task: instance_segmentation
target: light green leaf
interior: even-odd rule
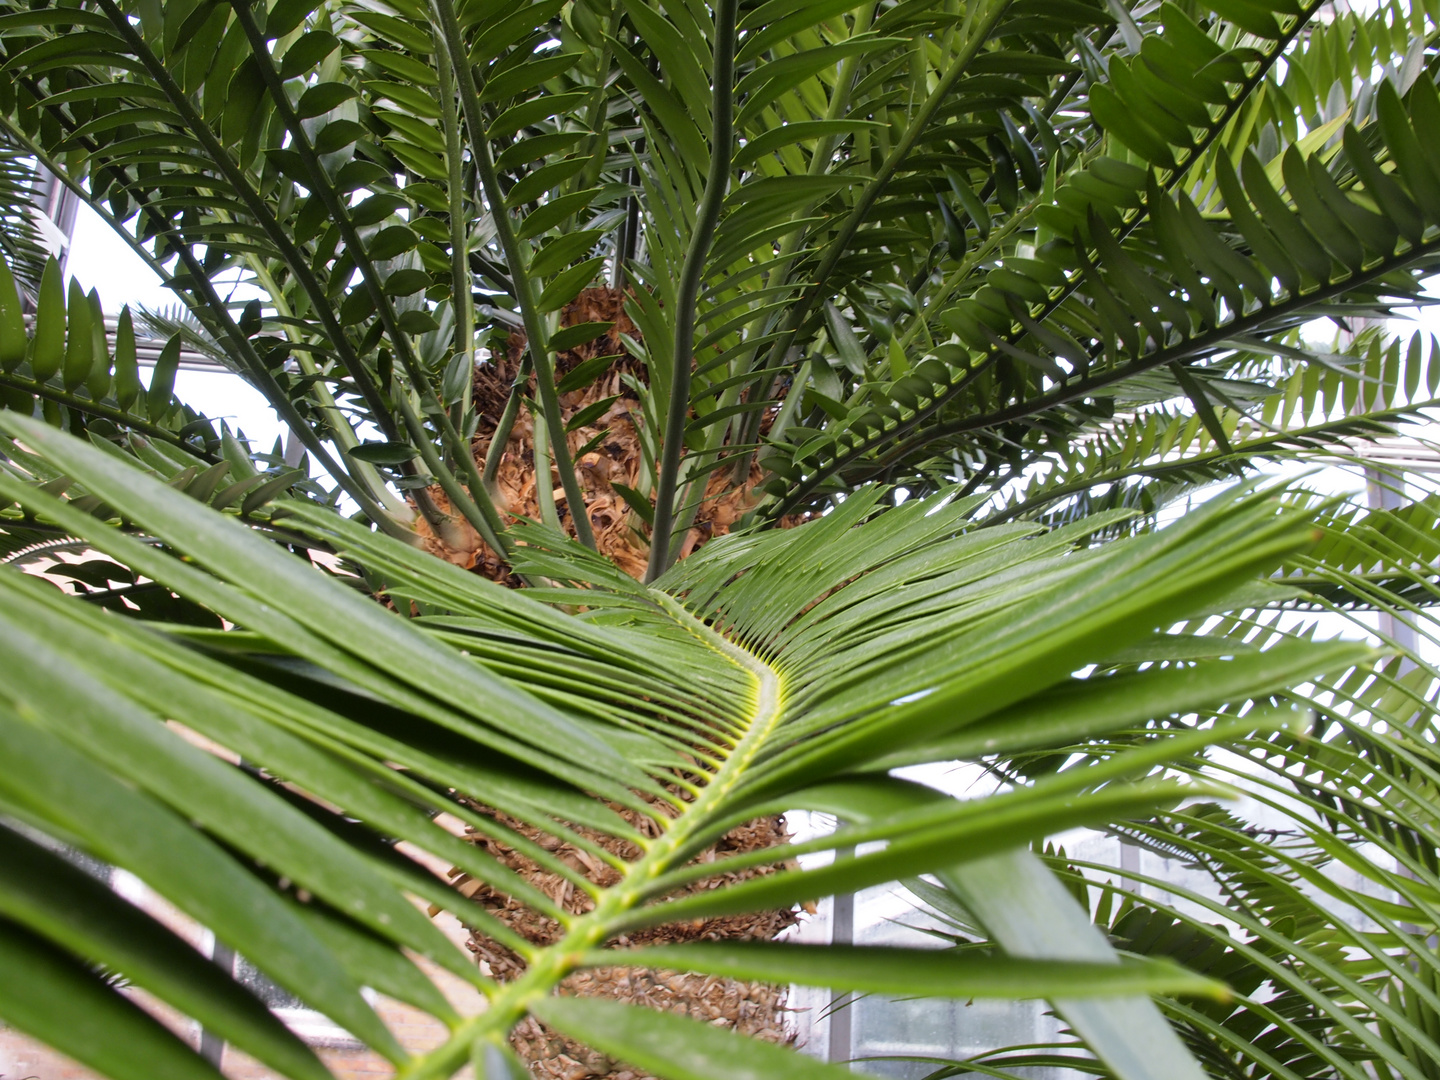
[[[64,290],[59,265],[53,258],[47,262],[41,280],[36,306],[35,324],[30,353],[30,366],[37,380],[43,382],[59,371],[64,358],[66,316]]]
[[[989,998],[1011,999],[1104,996],[1135,994],[1197,995],[1223,1001],[1227,995],[1224,985],[1169,963],[1078,963],[972,955],[959,951],[836,945],[818,946],[743,942],[703,942],[622,950],[598,950],[586,956],[590,966],[616,965],[677,970],[766,982],[791,982],[840,990],[932,997]]]
[[[663,1080],[714,1080],[716,1063],[723,1062],[728,1080],[840,1080],[853,1075],[848,1068],[825,1064],[781,1047],[751,1039],[687,1018],[590,998],[550,997],[531,1004],[531,1012],[550,1027],[589,1044],[622,1061],[654,1073]]]

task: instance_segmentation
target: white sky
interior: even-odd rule
[[[87,205],[82,204],[78,213],[66,269],[86,290],[97,289],[106,315],[116,315],[124,304],[142,305],[153,310],[174,305],[176,301],[174,294],[164,287],[149,266]]]
[[[97,289],[105,314],[115,316],[125,304],[156,310],[176,306],[177,300],[147,264],[93,210],[82,204],[77,219],[66,270],[87,290]],[[238,376],[223,372],[182,370],[177,373],[175,390],[182,401],[211,419],[225,419],[233,429],[241,429],[251,439],[254,449],[268,451],[284,430],[261,394]]]

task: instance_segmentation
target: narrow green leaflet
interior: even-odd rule
[[[1374,658],[1374,653],[1357,643],[1337,642],[1315,645],[1293,641],[1269,650],[1218,661],[1208,660],[1104,678],[1080,680],[1040,695],[944,741],[881,758],[881,765],[897,766],[919,761],[972,758],[992,754],[1008,754],[1034,747],[1081,740],[1141,722],[1281,691],[1317,672],[1346,668]],[[1222,641],[1211,647],[1226,648]]]
[[[287,612],[322,636],[334,637],[338,612],[349,625],[370,627],[366,648],[369,662],[387,662],[413,687],[430,693],[443,686],[445,698],[471,702],[476,714],[504,722],[522,739],[544,744],[585,767],[604,762],[615,776],[644,780],[617,752],[560,714],[445,651],[428,649],[416,631],[347,587],[314,574],[310,568],[239,525],[220,516],[196,513],[196,504],[163,485],[139,479],[125,463],[81,445],[34,421],[8,414],[0,418],[0,430],[10,430],[46,452],[95,491],[104,491],[107,503],[153,530],[171,532],[187,554],[237,584],[265,582],[288,584]]]
[[[79,869],[9,829],[0,827],[0,914],[80,956],[90,957],[215,1031],[256,1059],[297,1080],[323,1080],[330,1075],[311,1050],[259,1002],[185,941]],[[20,968],[6,966],[19,982]]]
[[[531,1004],[531,1012],[548,1025],[628,1063],[647,1070],[666,1080],[712,1080],[717,1062],[724,1062],[725,1074],[734,1080],[836,1080],[853,1075],[847,1067],[825,1064],[780,1047],[744,1037],[692,1019],[595,999],[552,997]]]
[[[313,937],[265,884],[235,862],[217,845],[149,797],[129,787],[54,736],[24,720],[9,707],[0,707],[0,746],[14,769],[0,783],[0,795],[23,811],[32,823],[51,823],[82,842],[96,856],[133,872],[202,924],[218,928],[220,936],[277,981],[397,1061],[403,1054],[329,951]]]
[[[968,954],[954,950],[934,951],[881,947],[784,945],[749,942],[698,942],[694,944],[597,951],[586,959],[593,966],[617,965],[673,969],[768,982],[783,980],[840,990],[941,997],[1021,999],[1051,997],[1076,998],[1136,994],[1207,997],[1224,1000],[1225,986],[1175,965],[1160,963],[1089,964],[1047,960],[1026,960]]]

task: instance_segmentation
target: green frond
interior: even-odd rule
[[[1,565],[0,954],[25,976],[0,986],[0,1015],[111,1076],[215,1074],[113,984],[121,977],[286,1076],[324,1077],[326,1068],[228,976],[54,853],[67,846],[126,869],[274,981],[396,1063],[402,1078],[520,1075],[508,1034],[527,1017],[660,1077],[837,1075],[837,1068],[676,1017],[554,992],[579,968],[612,963],[873,991],[1046,997],[1082,1046],[1018,1048],[939,1068],[936,1076],[1056,1065],[1119,1077],[1432,1078],[1440,1053],[1433,792],[1436,497],[1378,511],[1256,481],[1275,462],[1367,465],[1366,442],[1416,428],[1440,402],[1437,342],[1378,324],[1417,307],[1440,261],[1439,10],[1431,0],[1388,0],[1364,11],[1302,0],[1133,5],[1095,0],[827,0],[238,3],[0,3],[0,563],[47,544],[85,546],[38,577]],[[647,948],[626,936],[683,921],[777,907],[899,880],[993,955],[717,943]],[[165,345],[142,380],[135,324],[35,257],[24,186],[44,167],[115,230],[182,305],[137,321]],[[256,387],[307,452],[297,470],[188,408],[172,392],[182,349],[206,354]],[[1080,825],[1112,829],[1207,876],[1214,889],[1161,903],[1142,873],[1085,865],[1043,844]],[[837,817],[834,835],[715,858],[717,841],[749,820],[807,807]],[[994,796],[959,801],[893,777],[893,768],[974,761],[1005,782]],[[411,1058],[359,991],[365,986],[437,1016],[447,1041]],[[419,911],[420,900],[517,957],[515,979],[489,979]],[[633,432],[625,477],[581,476],[611,405]],[[554,931],[535,941],[430,867],[444,864]],[[428,971],[468,979],[489,1007],[459,1017]],[[512,446],[535,490],[532,522],[497,477]],[[1382,648],[1323,640],[1308,612],[1376,634]],[[595,536],[616,525],[648,581],[625,575]],[[627,329],[595,323],[588,302],[609,288]],[[503,408],[472,392],[476,373],[501,371]],[[575,353],[612,329],[621,360]],[[1269,834],[1246,816],[1254,806],[1289,823]],[[85,1001],[83,1024],[55,1022],[65,1000]],[[614,385],[579,414],[564,399]],[[1217,808],[1221,781],[1252,801]],[[517,864],[560,881],[559,899]]]
[[[475,980],[473,969],[403,898],[406,892],[449,909],[528,957],[527,973],[505,986],[479,979],[489,1010],[455,1024],[452,1041],[408,1066],[412,1075],[443,1075],[531,1011],[562,1030],[593,1033],[581,1013],[553,1004],[548,991],[592,951],[641,926],[787,904],[816,895],[946,869],[962,851],[967,864],[1074,825],[1145,815],[1185,797],[1180,786],[1126,783],[1125,777],[1252,730],[1261,719],[1154,740],[1114,759],[977,802],[958,802],[869,773],[881,748],[923,761],[952,754],[944,742],[987,721],[1035,729],[1043,746],[1075,733],[1041,717],[1056,710],[1106,721],[1075,669],[1166,625],[1272,567],[1304,541],[1303,519],[1264,491],[1241,488],[1168,530],[1087,550],[1077,529],[1035,539],[1033,528],[973,529],[967,501],[942,496],[880,511],[878,491],[860,492],[834,513],[798,529],[712,545],[648,589],[574,560],[566,607],[612,596],[581,617],[487,582],[301,501],[273,506],[271,522],[362,565],[380,590],[426,604],[426,618],[408,622],[236,521],[147,476],[128,462],[11,413],[4,428],[129,523],[165,543],[153,548],[47,490],[0,476],[0,491],[124,565],[213,611],[239,630],[187,630],[134,622],[23,576],[4,574],[0,642],[19,675],[6,689],[8,746],[36,766],[0,790],[9,814],[135,872],[277,980],[378,1049],[397,1052],[341,978],[343,935],[363,934]],[[478,802],[558,839],[577,840],[579,826],[638,845],[616,885],[602,888],[566,870],[563,875],[594,898],[589,913],[572,915],[511,870],[432,823],[420,809],[444,810],[558,871],[557,860],[475,806]],[[1136,717],[1185,712],[1204,702],[1257,699],[1306,677],[1364,662],[1365,649],[1296,643],[1289,663],[1238,665],[1230,682],[1193,678],[1158,696],[1133,691]],[[405,839],[559,923],[563,938],[548,950],[528,943],[411,860],[383,854],[382,838]],[[736,823],[797,805],[834,811],[850,825],[826,840],[699,864],[690,861]],[[235,896],[263,890],[286,916],[263,935],[205,891],[244,871],[240,862],[202,888],[185,873],[224,856],[209,836],[268,869]],[[1065,1001],[1106,1057],[1102,1005],[1082,1002],[1062,961],[1113,963],[1111,953],[1017,952],[1037,959],[1031,992]],[[808,870],[791,867],[712,892],[684,887],[741,866],[881,840],[884,849]],[[615,1022],[624,1053],[641,1065],[670,1053],[680,1032],[639,1019]],[[155,723],[164,715],[257,768],[261,783]],[[879,986],[884,966],[824,951],[860,987]],[[1107,991],[1122,1002],[1148,978],[1190,993],[1158,968],[1130,983],[1119,967]],[[59,769],[70,777],[63,806],[45,796]],[[645,836],[597,799],[654,823]],[[155,979],[146,987],[186,1009],[189,998]],[[162,850],[136,845],[146,830],[173,837]],[[773,1073],[767,1051],[746,1049],[763,1076]],[[1020,705],[1046,687],[1049,703],[1038,714]],[[414,1001],[414,975],[390,977]],[[332,958],[298,973],[300,955]],[[80,663],[60,694],[58,672]]]

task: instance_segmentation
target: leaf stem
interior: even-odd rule
[[[1228,128],[1231,122],[1284,53],[1287,47],[1324,5],[1327,0],[1306,0],[1293,25],[1266,49],[1254,71],[1247,76],[1236,93],[1215,117],[1202,137],[1173,170],[1169,170],[1161,190],[1168,193],[1181,183]],[[789,512],[820,483],[878,445],[907,431],[913,431],[957,397],[985,370],[994,364],[1001,353],[993,349],[982,363],[972,368],[915,415],[899,425],[840,454],[817,470],[784,496],[784,507],[775,516]],[[1077,277],[1055,293],[1035,319],[1041,322],[1070,296],[1079,281]],[[1148,204],[1128,215],[1117,238],[1122,241],[1147,218]],[[954,287],[958,278],[947,279],[942,298]],[[927,307],[938,309],[944,301],[937,298],[930,301]],[[910,340],[912,327],[904,340]]]
[[[456,102],[454,74],[447,53],[442,48],[436,55],[440,86],[442,118],[446,143],[452,268],[452,309],[455,320],[455,353],[465,355],[472,378],[463,395],[452,407],[451,422],[462,432],[466,429],[465,416],[474,408],[473,377],[475,362],[475,328],[472,280],[469,267],[469,230],[465,215],[465,186],[463,180],[463,150]]]
[[[349,374],[372,411],[375,421],[387,438],[391,438],[395,430],[393,421],[373,379],[350,347],[333,316],[324,291],[291,238],[230,156],[162,63],[127,22],[127,39],[170,102],[185,121],[190,132],[204,147],[208,155],[236,192],[265,234],[277,247],[288,268],[309,299]],[[102,4],[113,23],[124,18],[109,0]],[[263,50],[255,58],[263,70],[268,66],[268,51]]]
[[[983,524],[987,526],[1017,519],[1053,502],[1104,484],[1112,484],[1136,477],[1160,479],[1173,475],[1185,478],[1207,468],[1219,467],[1228,459],[1243,461],[1270,451],[1273,458],[1289,457],[1294,451],[1292,447],[1313,448],[1312,444],[1331,441],[1337,459],[1344,463],[1346,459],[1340,448],[1343,440],[1372,422],[1383,432],[1389,424],[1403,420],[1411,407],[1404,409],[1388,409],[1366,414],[1348,414],[1337,419],[1296,429],[1275,429],[1273,434],[1235,445],[1230,452],[1212,451],[1192,456],[1123,466],[1044,490],[984,518]],[[1440,406],[1438,398],[1412,406],[1417,409]]]
[[[477,531],[482,539],[502,558],[507,556],[509,549],[502,539],[503,533],[457,480],[454,474],[441,459],[409,401],[406,391],[402,390],[394,395],[413,442],[431,473],[440,484],[453,505]]]
[[[558,515],[550,473],[552,464],[548,426],[542,423],[533,425],[532,442],[536,500],[542,522],[554,529],[563,531]]]
[[[164,442],[213,464],[222,459],[171,431],[142,419],[118,407],[95,401],[27,378],[17,373],[0,373],[0,385],[30,393],[84,413],[111,421],[142,434],[155,441]]]
[[[222,324],[226,335],[245,357],[247,367],[272,407],[333,478],[381,528],[393,533],[402,529],[376,501],[363,482],[336,462],[262,363],[248,339],[241,333],[184,239],[173,246],[189,271],[193,290],[203,293],[207,310]],[[220,170],[263,224],[273,219],[201,116],[125,15],[111,0],[97,0],[100,8],[142,63]],[[281,230],[281,250],[288,241]],[[86,203],[94,204],[82,190]]]
[[[857,54],[846,57],[839,66],[835,87],[824,118],[833,121],[843,119],[849,107],[862,57]],[[782,284],[790,272],[795,255],[804,235],[803,230],[796,230],[783,240],[771,271],[766,276],[766,286]],[[819,176],[828,174],[839,136],[827,134],[818,140],[807,170],[809,176]],[[871,1],[858,9],[851,30],[851,39],[868,32],[873,20],[877,3]],[[754,454],[740,454],[732,467],[732,481],[737,484],[743,483],[749,475]],[[745,416],[736,416],[729,425],[736,443],[746,443],[751,424]],[[766,316],[746,328],[744,336],[749,340],[761,335],[768,326],[773,326],[772,317]],[[742,387],[738,384],[718,403],[721,408],[738,403]],[[813,199],[796,214],[797,219],[813,215],[818,203]],[[731,375],[740,374],[743,357],[738,357],[731,367]]]
[[[596,546],[583,494],[571,457],[559,404],[545,326],[538,311],[534,285],[507,209],[492,158],[472,71],[451,0],[432,0],[438,28],[455,75],[474,161],[511,277],[527,337],[527,349],[533,358],[539,398],[551,444],[551,452],[559,472],[578,540],[593,550]]]
[[[772,345],[763,367],[757,373],[758,382],[754,400],[768,397],[771,384],[801,327],[817,301],[823,297],[827,280],[848,250],[848,245],[928,126],[1008,10],[1013,0],[991,0],[988,9],[967,14],[965,21],[971,23],[971,32],[874,177],[866,186],[832,238],[827,242],[824,255],[811,277],[811,285],[798,299],[786,319],[780,336]],[[741,442],[757,442],[761,413],[757,411],[747,423]]]
[[[318,401],[321,414],[326,417],[333,442],[344,456],[361,444],[323,377],[311,382],[311,392]],[[408,515],[410,509],[390,491],[374,466],[359,459],[348,458],[350,471],[363,479],[376,495],[378,502],[399,518]],[[294,320],[295,314],[292,306],[270,272],[264,260],[252,253],[246,256],[251,271],[269,296],[278,316]],[[292,355],[303,376],[328,375],[321,371],[308,350],[297,349]],[[429,524],[438,531],[441,515],[422,491],[416,491],[416,503]],[[387,439],[398,441],[398,432],[387,409],[384,417],[385,423],[378,425]],[[302,332],[293,323],[285,326],[286,338],[297,343],[303,339]]]
[[[251,45],[252,52],[280,117],[291,137],[290,148],[298,153],[312,179],[312,191],[322,199],[363,279],[383,327],[395,347],[402,364],[427,413],[432,414],[445,444],[471,484],[471,498],[487,520],[489,529],[497,535],[504,532],[504,522],[479,480],[468,441],[457,432],[413,349],[408,335],[398,326],[398,316],[347,208],[331,183],[300,120],[284,89],[267,47],[264,35],[257,25],[246,0],[231,0],[231,6]],[[334,321],[327,299],[318,313],[325,320]],[[338,331],[340,343],[347,342],[342,331]],[[109,5],[114,0],[101,0]]]
[[[527,350],[520,363],[506,403],[498,420],[487,451],[482,479],[494,498],[494,486],[503,454],[518,415],[522,397],[533,366],[533,362]]]
[[[729,184],[733,143],[734,73],[738,0],[718,0],[715,6],[715,36],[712,89],[712,130],[710,167],[682,268],[676,302],[672,377],[659,466],[654,524],[645,581],[654,581],[670,565],[672,530],[686,424],[689,415],[697,300],[709,252]]]
[[[992,412],[936,424],[918,430],[875,463],[876,472],[910,452],[941,439],[1035,415],[1056,406],[1094,394],[1096,390],[1177,360],[1203,356],[1223,349],[1225,341],[1237,335],[1264,333],[1276,328],[1289,329],[1302,322],[1305,309],[1340,296],[1359,285],[1381,278],[1440,251],[1440,235],[1399,255],[1381,261],[1342,280],[1259,309],[1188,340],[1135,359],[1122,366],[1056,387],[1047,393]],[[776,518],[795,511],[812,489],[827,473],[817,473],[801,482],[769,516]],[[845,456],[847,462],[895,437],[893,430],[866,440]]]

